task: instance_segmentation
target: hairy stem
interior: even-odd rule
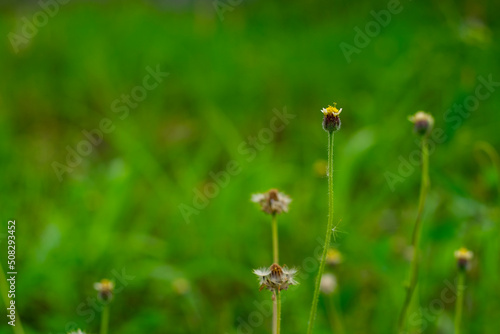
[[[277,295],[277,334],[281,333],[280,332],[281,314],[281,294],[278,288]]]
[[[278,308],[277,297],[275,292],[274,291],[272,296],[273,304],[273,313],[272,328],[272,332],[273,334],[277,334],[278,332]]]
[[[108,333],[109,315],[109,304],[105,304],[101,316],[101,321],[100,334],[106,334]]]
[[[464,292],[465,286],[464,287],[465,277],[465,272],[464,270],[460,270],[458,279],[457,292],[456,308],[455,315],[455,319],[454,323],[455,329],[455,334],[460,334],[460,327],[462,315],[463,305]]]
[[[274,213],[272,216],[272,228],[273,248],[273,262],[277,264],[279,264],[279,259],[278,240],[278,231],[276,215]]]
[[[412,244],[411,242],[413,253],[410,268],[409,280],[406,286],[406,296],[400,316],[399,321],[399,331],[401,332],[404,328],[409,307],[410,306],[413,294],[418,281],[419,259],[419,245],[422,223],[422,217],[425,201],[429,186],[429,177],[428,173],[429,163],[429,155],[427,143],[427,138],[423,136],[421,145],[422,159],[422,168],[421,183],[417,215],[412,236]]]
[[[273,254],[273,263],[279,264],[279,257],[278,234],[278,230],[277,223],[276,214],[272,214],[272,232]],[[279,333],[279,325],[278,304],[277,298],[275,294],[273,296],[273,334]]]
[[[318,273],[316,278],[315,287],[311,309],[310,314],[307,333],[311,334],[313,330],[316,315],[319,296],[319,291],[321,279],[324,270],[327,251],[329,246],[332,233],[333,223],[334,202],[333,199],[333,154],[334,136],[333,132],[329,132],[328,139],[328,185],[329,197],[328,195],[329,211],[328,220],[326,233],[322,256],[320,264]]]

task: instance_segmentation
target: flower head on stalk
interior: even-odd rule
[[[111,281],[106,279],[102,279],[100,282],[94,283],[94,287],[98,292],[98,297],[103,301],[110,301],[113,297],[114,283]]]
[[[418,111],[416,114],[408,117],[409,121],[413,123],[414,125],[414,132],[421,136],[424,136],[429,135],[433,128],[434,122],[434,118],[428,113],[422,111]]]
[[[297,270],[293,268],[289,269],[286,266],[282,267],[277,264],[273,264],[268,268],[260,268],[253,271],[255,275],[257,275],[259,280],[260,290],[266,288],[271,291],[276,291],[287,290],[290,285],[297,285],[298,283],[294,278],[297,272]]]
[[[320,291],[325,294],[328,295],[332,294],[336,289],[337,287],[337,280],[334,274],[328,273],[326,273],[322,275],[320,285]]]
[[[323,125],[323,129],[328,132],[332,133],[340,129],[341,125],[341,121],[339,116],[342,111],[342,108],[338,109],[336,107],[336,103],[334,103],[334,106],[330,106],[330,105],[326,108],[324,108],[320,111],[324,114]]]
[[[326,258],[326,262],[329,266],[334,267],[339,264],[342,263],[343,257],[342,259],[342,255],[337,249],[333,248],[329,248],[327,252]]]
[[[260,204],[261,208],[264,212],[272,215],[279,214],[283,212],[288,212],[288,207],[291,201],[290,197],[276,189],[271,189],[265,193],[253,194],[250,201]]]
[[[471,261],[473,257],[473,252],[464,247],[462,247],[454,252],[454,255],[457,261],[457,265],[459,269],[460,270],[464,271],[468,269]]]

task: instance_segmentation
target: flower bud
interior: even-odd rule
[[[337,286],[337,282],[336,278],[333,274],[329,273],[326,273],[322,275],[320,284],[320,288],[321,292],[328,295],[333,293],[336,290]]]
[[[323,108],[321,111],[324,115],[323,124],[323,129],[328,132],[332,133],[340,129],[341,125],[341,121],[339,116],[342,110],[342,108],[338,109],[336,107],[336,103],[334,103],[334,106],[328,106],[327,108]]]
[[[110,301],[113,297],[114,284],[113,282],[106,279],[102,279],[100,282],[94,283],[94,287],[98,292],[98,296],[101,300],[106,302]]]
[[[434,122],[434,118],[429,114],[422,111],[418,111],[415,115],[411,116],[408,117],[409,121],[413,123],[414,125],[414,132],[421,136],[428,135],[429,135],[433,128]]]
[[[331,248],[329,249],[328,249],[326,257],[326,263],[330,266],[334,267],[342,262],[342,255],[337,249]]]
[[[472,252],[467,249],[463,247],[453,253],[457,261],[457,266],[459,270],[463,271],[468,269],[471,261],[473,257],[473,252]]]

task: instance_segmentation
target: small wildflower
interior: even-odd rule
[[[81,331],[81,329],[76,330],[78,331],[73,331],[67,333],[69,334],[86,334],[85,332]]]
[[[260,268],[253,271],[255,275],[257,275],[259,280],[260,290],[266,288],[271,291],[276,291],[287,290],[290,285],[298,285],[297,281],[295,281],[294,277],[297,272],[297,270],[293,268],[289,269],[286,266],[282,267],[277,264],[273,264],[268,268]]]
[[[473,256],[473,252],[464,247],[462,247],[454,252],[454,255],[457,261],[457,265],[460,270],[464,270],[468,269],[471,260],[472,260]]]
[[[337,249],[331,248],[327,250],[326,262],[327,264],[333,267],[341,263],[342,261],[342,255]]]
[[[262,211],[272,215],[279,214],[283,212],[288,212],[288,207],[291,201],[291,198],[285,194],[280,192],[276,189],[272,189],[267,192],[259,194],[253,194],[251,200],[252,202],[259,203],[261,207]]]
[[[327,108],[324,108],[320,111],[324,114],[323,125],[323,129],[328,132],[332,133],[340,129],[341,125],[341,121],[339,116],[342,111],[342,108],[338,109],[336,108],[336,104],[335,102],[333,107],[329,105]]]
[[[415,115],[409,116],[408,118],[410,122],[414,123],[414,132],[421,136],[430,134],[432,130],[434,123],[434,119],[431,115],[427,113],[422,111],[418,111]]]
[[[113,297],[114,283],[111,281],[106,279],[102,279],[100,282],[94,283],[94,287],[98,292],[98,296],[101,300],[106,301],[110,301]]]
[[[333,293],[336,290],[337,286],[337,281],[336,276],[330,273],[326,273],[322,275],[320,285],[320,289],[323,293],[328,295]]]

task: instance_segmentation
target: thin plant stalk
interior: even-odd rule
[[[279,332],[278,325],[279,320],[278,319],[278,309],[277,296],[275,292],[274,291],[272,296],[273,304],[273,313],[272,328],[272,332],[273,334],[277,334]]]
[[[281,294],[278,288],[277,295],[277,334],[280,334],[280,330],[281,314]]]
[[[418,280],[419,260],[419,243],[422,226],[422,216],[429,185],[429,175],[428,171],[429,167],[429,155],[427,142],[427,138],[425,135],[422,139],[421,147],[422,159],[422,168],[421,183],[417,215],[412,236],[412,243],[411,243],[413,254],[410,266],[410,270],[409,279],[406,288],[406,296],[400,316],[399,321],[399,330],[402,331],[405,324],[408,311]]]
[[[10,301],[8,297],[9,291],[9,287],[7,283],[6,277],[2,267],[0,264],[0,291],[4,302],[6,307],[10,307]],[[24,334],[24,332],[19,314],[16,308],[16,317],[15,326],[12,326],[13,332],[16,334]]]
[[[278,230],[277,223],[276,214],[272,214],[272,232],[273,254],[273,262],[277,264],[279,263],[279,257],[278,234]],[[273,334],[278,334],[280,330],[280,321],[279,310],[280,306],[279,293],[277,294],[273,292]]]
[[[329,194],[328,199],[329,207],[329,211],[327,227],[324,246],[318,273],[316,279],[315,287],[309,320],[307,333],[311,334],[313,330],[316,315],[319,296],[321,279],[325,266],[327,252],[330,242],[332,233],[333,223],[334,202],[333,195],[333,156],[334,136],[334,132],[328,132],[328,190]]]
[[[279,264],[279,260],[278,241],[278,230],[277,223],[276,214],[273,214],[272,217],[272,228],[273,248],[273,262],[277,264]]]
[[[100,334],[106,334],[108,333],[109,317],[109,304],[105,304],[101,316],[101,321]]]
[[[461,330],[460,329],[461,319],[462,317],[464,293],[465,285],[464,287],[465,279],[465,272],[464,270],[460,270],[458,279],[457,292],[456,308],[455,313],[455,318],[454,325],[455,329],[454,333],[456,334],[460,334]]]

